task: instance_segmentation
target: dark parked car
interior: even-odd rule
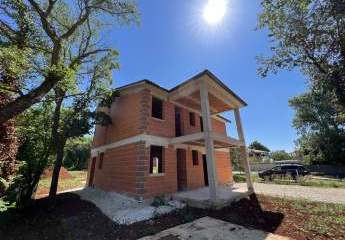
[[[294,179],[297,179],[298,177],[307,175],[310,173],[304,167],[304,166],[297,164],[283,164],[285,165],[281,165],[273,167],[272,169],[261,171],[258,174],[260,178],[267,180],[271,180],[276,177],[285,177],[290,176]]]

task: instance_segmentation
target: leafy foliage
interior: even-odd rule
[[[290,100],[290,105],[295,109],[296,113],[293,123],[301,137],[297,141],[297,145],[304,158],[307,163],[320,164],[345,164],[345,133],[344,124],[339,122],[336,113],[337,111],[336,106],[333,102],[334,100],[332,93],[321,87],[313,87],[311,91],[296,97]]]
[[[28,63],[29,71],[21,78],[17,78],[19,81],[18,88],[10,88],[3,86],[15,94],[16,98],[0,108],[0,123],[7,121],[41,100],[56,86],[62,91],[74,94],[75,85],[82,85],[85,80],[89,83],[94,83],[96,79],[111,80],[112,70],[118,68],[117,58],[118,53],[106,45],[99,37],[108,26],[114,24],[127,24],[138,21],[138,16],[136,6],[133,2],[124,0],[74,0],[70,1],[64,0],[49,0],[39,1],[31,0],[25,1],[17,0],[0,1],[0,56],[11,56],[7,62],[8,68],[15,73],[21,70],[19,66]],[[101,92],[107,91],[110,96],[111,91],[104,87]],[[22,58],[15,58],[13,54],[22,55]],[[20,48],[18,54],[13,51],[14,48]],[[58,97],[66,97],[65,94]],[[10,59],[18,59],[13,61]]]
[[[11,103],[15,97],[15,93],[22,95],[23,93],[22,88],[24,84],[24,79],[31,76],[29,68],[33,65],[30,61],[32,57],[30,49],[23,47],[23,46],[31,41],[27,38],[33,30],[29,22],[29,16],[26,11],[27,11],[22,1],[9,1],[7,0],[0,3],[0,109]],[[0,176],[10,181],[10,179],[16,170],[16,156],[18,145],[15,129],[15,124],[13,119],[11,120],[0,122]],[[9,15],[16,19],[11,23],[6,23],[5,19],[5,15]],[[17,25],[18,27],[18,32],[16,33],[10,30],[10,24]],[[10,43],[4,39],[11,39],[11,43]],[[7,113],[1,113],[0,115],[3,115]]]
[[[291,69],[298,67],[308,76],[312,83],[323,81],[335,94],[335,99],[339,108],[339,114],[343,116],[345,103],[345,2],[341,0],[263,0],[262,3],[263,11],[260,16],[258,28],[268,28],[272,44],[271,50],[273,54],[270,58],[259,57],[259,61],[261,65],[259,72],[262,76],[266,76],[270,72],[276,73],[280,68]]]
[[[248,147],[251,149],[259,150],[269,152],[271,151],[265,146],[258,141],[257,142],[256,140],[252,142]]]
[[[299,68],[309,79],[309,88],[308,92],[292,99],[289,104],[296,110],[294,125],[301,137],[297,140],[297,145],[307,161],[315,163],[344,164],[344,156],[345,152],[344,143],[345,111],[345,2],[341,0],[262,0],[262,6],[263,10],[259,18],[258,29],[268,29],[272,45],[271,47],[272,55],[268,57],[259,56],[258,60],[260,64],[259,73],[264,77],[271,73],[276,73],[281,69],[290,69]]]
[[[271,152],[271,158],[276,161],[288,160],[292,159],[291,155],[283,150],[279,150]]]
[[[35,192],[41,175],[46,167],[52,159],[51,138],[51,129],[52,107],[50,103],[45,103],[26,111],[26,112],[18,117],[17,122],[17,130],[19,139],[21,143],[18,150],[17,158],[20,162],[20,166],[17,174],[13,180],[6,194],[6,198],[11,202],[16,202],[17,207],[24,207],[30,203]]]
[[[63,165],[69,169],[74,170],[79,170],[86,169],[87,165],[87,161],[88,161],[90,157],[91,143],[91,137],[89,136],[85,136],[78,138],[69,140],[66,144],[65,152],[64,156]]]
[[[0,177],[9,180],[16,170],[16,156],[18,145],[18,143],[15,131],[14,121],[12,120],[10,121],[5,122],[7,123],[0,124]],[[1,186],[0,189],[0,196],[2,195],[1,192]],[[0,97],[0,102],[1,100],[1,95]]]
[[[233,170],[238,171],[244,171],[244,169],[241,162],[241,155],[240,148],[230,148],[230,157],[233,169]]]
[[[101,32],[106,30],[109,25],[115,24],[127,24],[138,21],[136,6],[133,2],[124,0],[78,0],[68,1],[46,0],[42,1],[30,0],[26,1],[18,0],[7,0],[0,3],[0,45],[12,47],[20,45],[20,49],[27,54],[25,59],[31,58],[29,67],[31,74],[25,76],[19,81],[18,88],[11,90],[15,98],[0,108],[0,124],[19,114],[34,104],[43,100],[54,103],[54,111],[52,116],[51,133],[53,150],[56,155],[53,172],[51,194],[56,193],[59,170],[62,164],[65,143],[70,139],[77,138],[89,133],[96,121],[105,124],[110,123],[109,118],[101,112],[94,111],[99,103],[108,104],[114,95],[110,87],[112,83],[112,74],[114,70],[119,68],[118,59],[118,52],[108,46],[100,38]],[[10,69],[16,69],[20,62],[14,61]]]

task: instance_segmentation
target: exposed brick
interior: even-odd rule
[[[145,142],[139,142],[107,150],[104,155],[103,165],[103,169],[98,169],[98,165],[99,157],[97,158],[94,179],[94,186],[101,188],[108,191],[115,191],[128,194],[135,197],[142,197],[147,198],[168,193],[172,193],[177,191],[177,161],[176,151],[172,145],[164,149],[163,176],[150,176],[149,171],[149,164],[150,148],[145,146]],[[123,95],[111,106],[110,113],[114,124],[107,127],[96,126],[96,130],[93,142],[93,147],[99,146],[144,133],[151,135],[166,137],[175,137],[175,107],[173,103],[167,101],[163,102],[163,120],[158,120],[151,117],[151,94],[150,90],[146,89],[135,93],[127,95]],[[202,154],[199,151],[199,164],[193,167],[191,149],[186,150],[186,160],[187,188],[191,189],[205,186],[204,179]],[[232,175],[230,157],[227,152],[216,152],[215,153],[218,181],[222,184],[232,181]],[[195,126],[191,126],[189,120],[189,110],[182,108],[181,111],[182,130],[184,135],[193,133],[200,132],[200,123],[198,114],[195,115]],[[215,119],[212,119],[213,132],[226,133],[226,128],[224,123]],[[91,160],[89,164],[89,170],[91,165]]]

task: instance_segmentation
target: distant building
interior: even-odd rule
[[[270,162],[274,161],[269,157],[269,153],[270,152],[261,150],[253,149],[248,148],[248,155],[251,162]]]

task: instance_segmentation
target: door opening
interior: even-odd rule
[[[88,186],[91,187],[93,187],[94,175],[95,168],[96,162],[96,157],[93,157],[91,163],[90,174]]]
[[[182,136],[181,118],[181,109],[179,107],[175,107],[175,136],[177,137]]]
[[[186,150],[184,149],[178,149],[176,150],[177,158],[177,181],[178,191],[185,190],[187,186],[187,181],[186,162]]]
[[[199,122],[200,120],[200,131],[203,132],[204,131],[203,124],[203,119],[200,115]]]
[[[203,161],[203,166],[204,180],[205,186],[208,186],[209,185],[208,178],[207,163],[206,158],[206,154],[204,154],[202,155]]]

